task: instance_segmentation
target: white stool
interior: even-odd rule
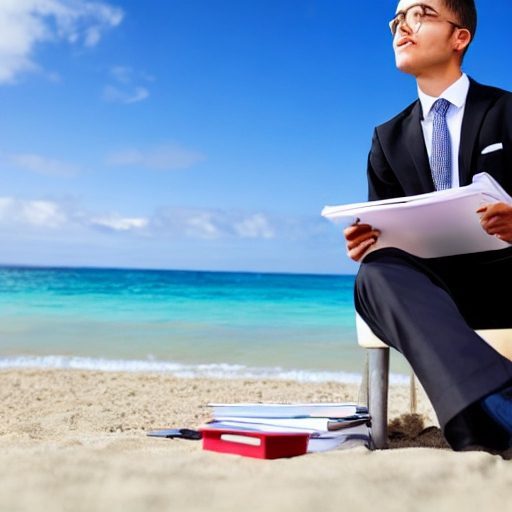
[[[388,398],[389,374],[389,346],[374,334],[364,320],[356,312],[356,326],[358,345],[368,350],[368,358],[367,379],[368,407],[372,424],[372,435],[375,448],[382,449],[387,447]],[[512,328],[510,329],[494,329],[476,330],[477,334],[481,337],[498,352],[512,361]],[[414,393],[414,381],[411,381],[411,393]]]

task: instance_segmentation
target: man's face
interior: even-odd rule
[[[441,70],[454,59],[454,34],[456,30],[453,24],[449,22],[457,23],[454,14],[446,8],[442,0],[426,0],[421,4],[428,7],[423,12],[427,14],[421,18],[421,25],[410,26],[406,23],[401,23],[397,29],[393,41],[393,46],[397,68],[404,72],[417,77],[430,73]],[[418,5],[418,0],[400,0],[395,13],[404,12],[409,8]]]

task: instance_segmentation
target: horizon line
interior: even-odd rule
[[[299,276],[332,277],[353,277],[357,274],[347,273],[334,274],[332,273],[296,272],[274,271],[242,270],[197,269],[171,268],[153,268],[141,267],[121,266],[117,267],[113,266],[87,265],[46,264],[3,263],[0,263],[0,269],[30,269],[63,270],[67,269],[84,270],[139,271],[150,272],[198,272],[207,273],[258,274],[281,275]]]

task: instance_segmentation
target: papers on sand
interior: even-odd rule
[[[498,202],[512,203],[512,199],[492,176],[484,172],[475,175],[471,184],[457,188],[406,197],[336,206],[325,206],[321,213],[327,219],[344,227],[358,222],[370,225],[382,232],[378,240],[366,254],[380,248],[389,247],[397,247],[417,256],[428,258],[501,249],[511,246],[505,242],[487,234],[480,225],[480,219],[476,211],[482,204]]]
[[[242,403],[240,404],[208,404],[212,409],[213,419],[205,424],[203,428],[234,430],[249,432],[267,432],[298,433],[302,432],[309,433],[308,452],[315,452],[357,446],[371,447],[370,418],[367,407],[351,403],[334,403],[284,404]]]
[[[354,403],[250,403],[243,403],[227,404],[211,403],[207,405],[212,409],[213,414],[216,418],[220,418],[230,416],[265,418],[279,418],[334,417],[340,417],[351,416],[355,414],[367,412],[367,408]]]

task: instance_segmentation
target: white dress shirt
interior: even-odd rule
[[[418,87],[418,94],[423,113],[423,119],[421,123],[428,156],[430,159],[432,148],[432,142],[433,120],[432,106],[437,99],[443,98],[451,103],[446,115],[447,124],[450,136],[452,156],[452,188],[459,187],[459,152],[462,122],[465,108],[466,100],[470,84],[467,74],[463,73],[460,78],[444,91],[438,98],[427,95]]]

